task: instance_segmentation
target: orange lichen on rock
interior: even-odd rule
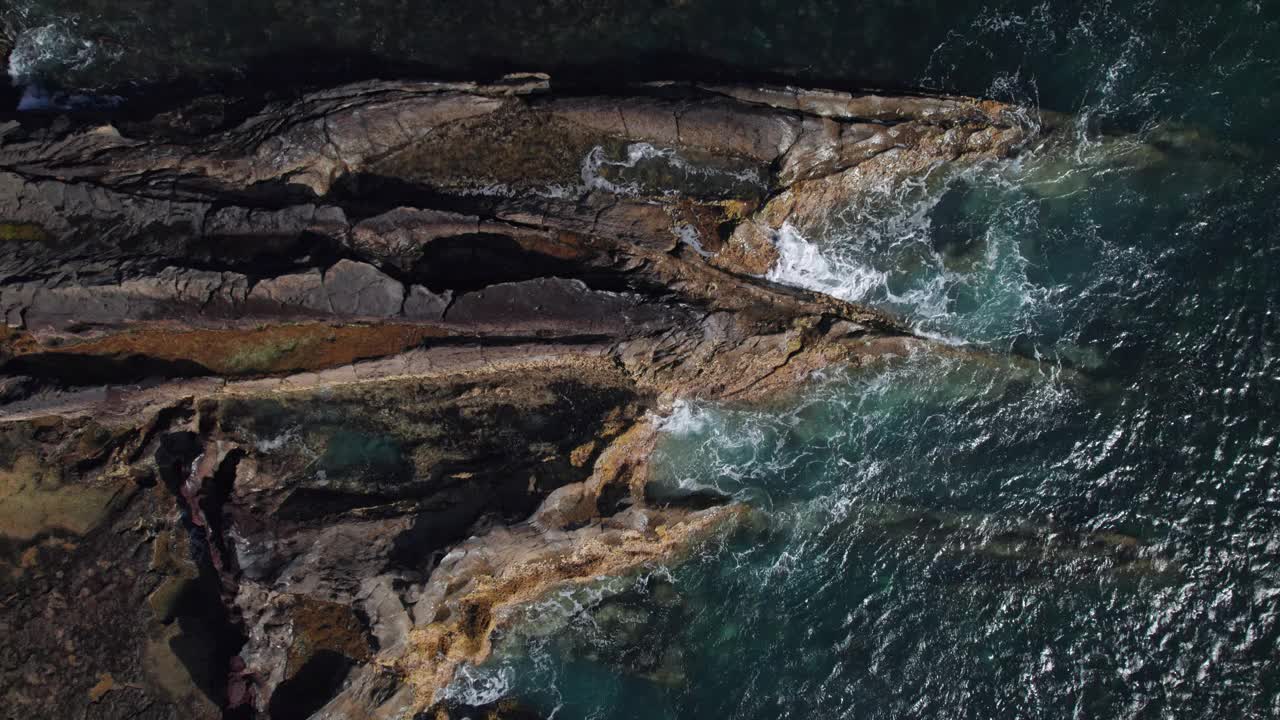
[[[361,662],[367,661],[371,654],[369,640],[362,625],[349,605],[301,597],[292,611],[293,625],[293,643],[289,646],[286,676],[293,676],[318,652],[331,651]]]
[[[101,700],[107,694],[116,688],[115,681],[111,675],[105,673],[101,675],[99,682],[90,689],[88,693],[91,702],[95,703]]]
[[[37,340],[28,332],[10,326],[0,326],[0,359],[11,357],[32,352],[38,352],[41,348]]]

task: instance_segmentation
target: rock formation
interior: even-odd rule
[[[0,403],[0,554],[5,642],[0,677],[8,707],[18,715],[137,717],[389,718],[463,715],[439,701],[457,666],[486,658],[492,633],[516,606],[553,588],[668,562],[749,512],[741,505],[656,499],[645,492],[647,459],[658,437],[655,420],[679,397],[754,402],[796,386],[819,367],[870,363],[928,345],[887,314],[761,280],[776,258],[772,237],[785,222],[803,228],[875,187],[951,166],[998,160],[1046,131],[1012,107],[966,99],[661,83],[635,87],[622,97],[559,93],[540,75],[490,83],[373,82],[334,88],[261,108],[241,119],[205,114],[210,98],[139,121],[36,116],[0,124]],[[506,706],[476,711],[487,716],[523,716]]]

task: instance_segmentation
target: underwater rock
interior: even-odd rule
[[[540,720],[543,716],[531,709],[523,706],[513,701],[508,700],[494,702],[479,706],[469,705],[454,705],[442,704],[427,715],[434,720],[461,720],[466,717],[475,720]]]
[[[685,653],[678,636],[690,620],[683,599],[672,582],[655,572],[636,576],[613,577],[561,590],[543,600],[529,604],[516,612],[507,626],[494,635],[494,655],[505,659],[526,655],[529,649],[550,638],[559,656],[604,663],[617,672],[671,687],[683,686],[685,677]]]
[[[972,513],[951,512],[898,505],[875,504],[862,507],[838,525],[856,527],[854,536],[867,543],[905,542],[930,548],[939,561],[954,560],[956,570],[952,576],[938,578],[950,581],[983,580],[984,573],[1005,580],[1036,578],[1064,569],[1080,574],[1106,574],[1171,582],[1177,578],[1179,569],[1177,564],[1137,537],[1114,531],[1088,531],[1029,519]]]

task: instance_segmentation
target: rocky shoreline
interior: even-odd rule
[[[551,589],[668,562],[750,514],[726,500],[655,498],[646,491],[646,462],[658,437],[657,420],[682,398],[755,403],[797,386],[820,367],[871,364],[933,346],[887,314],[761,279],[778,258],[773,239],[784,225],[813,230],[831,211],[888,185],[1008,157],[1052,131],[1052,120],[997,103],[952,97],[857,94],[789,88],[650,83],[613,95],[562,94],[544,75],[519,75],[494,83],[367,82],[316,92],[231,121],[220,98],[207,96],[148,118],[101,122],[68,115],[0,121],[0,444],[0,578],[6,643],[0,676],[12,712],[127,717],[397,718],[456,712],[438,701],[458,666],[487,658],[491,636],[513,609]]]

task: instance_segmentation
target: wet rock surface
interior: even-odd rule
[[[234,127],[196,132],[177,107],[144,123],[35,118],[0,126],[0,443],[0,579],[6,642],[0,679],[14,717],[53,708],[60,717],[527,717],[520,707],[459,708],[439,700],[458,666],[482,661],[513,612],[551,591],[674,561],[699,542],[736,524],[747,511],[719,496],[671,497],[647,491],[646,464],[657,434],[655,417],[686,396],[751,403],[794,387],[822,367],[874,362],[928,345],[886,314],[762,280],[776,258],[772,237],[786,222],[803,226],[849,198],[937,167],[998,160],[1048,129],[1003,106],[961,99],[669,84],[639,86],[626,96],[570,96],[542,76],[519,76],[495,84],[372,82],[334,88],[262,108]],[[679,648],[654,647],[647,657],[610,659],[656,679],[679,677]],[[644,622],[619,599],[600,621],[622,629]]]

